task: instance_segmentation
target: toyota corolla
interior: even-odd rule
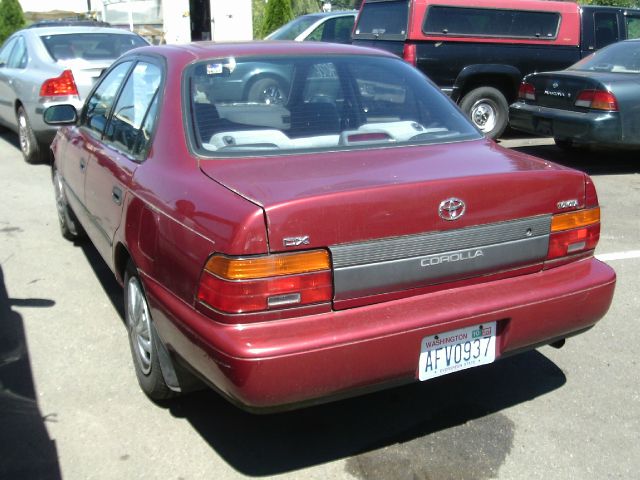
[[[78,114],[72,106],[53,106],[44,113],[48,122],[63,126],[53,142],[53,178],[62,235],[72,240],[87,235],[124,287],[125,309],[135,372],[143,391],[154,400],[170,397],[203,382],[247,409],[290,408],[474,368],[544,344],[560,345],[566,338],[591,328],[608,310],[614,290],[615,272],[593,256],[600,234],[600,211],[594,183],[586,174],[503,148],[480,134],[449,99],[415,69],[389,53],[352,46],[287,42],[146,47],[125,54],[105,73]],[[258,61],[288,75],[281,102],[230,99],[217,95],[244,64]]]

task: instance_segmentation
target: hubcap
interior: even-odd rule
[[[265,104],[271,104],[278,105],[283,103],[283,96],[281,90],[277,84],[269,84],[261,93],[261,97]]]
[[[485,99],[483,99],[474,104],[471,110],[471,118],[474,123],[482,132],[487,133],[491,131],[495,128],[497,121],[497,109],[492,103]]]
[[[21,113],[18,118],[19,128],[19,134],[20,146],[23,154],[28,155],[31,150],[31,143],[29,135],[29,129],[27,121],[25,115]]]
[[[60,222],[63,226],[65,221],[66,207],[66,200],[63,189],[62,180],[60,175],[56,169],[54,176],[54,186],[56,203],[57,211]]]
[[[130,331],[130,337],[135,356],[142,371],[145,375],[149,374],[151,370],[152,342],[150,324],[150,315],[147,303],[139,281],[136,277],[131,277],[128,282],[127,289],[127,320]]]

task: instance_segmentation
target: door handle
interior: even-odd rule
[[[112,199],[116,205],[121,205],[122,201],[122,191],[119,187],[115,186],[114,185],[112,192]]]

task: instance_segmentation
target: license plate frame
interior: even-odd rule
[[[497,333],[497,322],[493,321],[424,337],[421,342],[421,347],[419,359],[417,376],[420,381],[426,381],[444,375],[494,362],[496,357]]]

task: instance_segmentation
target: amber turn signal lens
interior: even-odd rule
[[[223,279],[230,280],[246,280],[313,272],[330,269],[330,261],[328,252],[324,250],[277,255],[273,255],[250,258],[230,258],[222,256],[214,256],[210,258],[205,267],[206,271]]]
[[[558,232],[592,225],[600,222],[600,208],[592,208],[594,209],[581,210],[553,216],[551,224],[551,232]]]

